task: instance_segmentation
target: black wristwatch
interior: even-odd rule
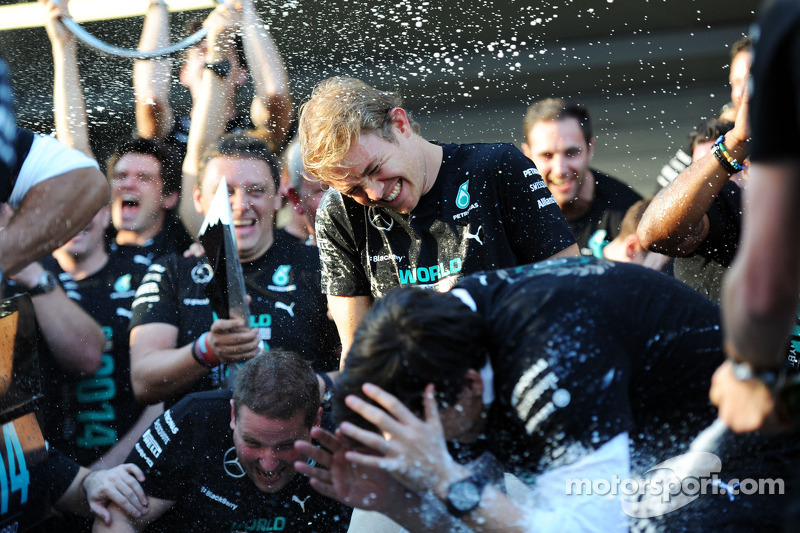
[[[460,517],[468,513],[476,508],[480,505],[484,488],[488,483],[488,479],[480,475],[474,475],[450,484],[446,503],[448,510],[453,516]]]
[[[206,63],[205,68],[209,70],[224,80],[230,75],[231,69],[231,62],[227,59],[223,59],[225,60],[215,63]]]
[[[53,273],[45,270],[41,274],[37,285],[31,288],[26,292],[32,297],[42,294],[46,294],[52,292],[57,287],[58,283],[57,279]]]

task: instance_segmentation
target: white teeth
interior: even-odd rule
[[[237,227],[247,227],[252,226],[256,223],[255,222],[254,220],[241,220],[237,221],[234,221],[234,225]]]
[[[400,192],[402,187],[402,182],[398,181],[393,189],[391,194],[383,200],[387,202],[391,202],[396,199]]]

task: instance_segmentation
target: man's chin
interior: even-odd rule
[[[261,492],[270,493],[275,493],[279,492],[287,486],[293,476],[287,473],[283,473],[272,481],[268,481],[257,474],[254,474],[249,476],[251,480]]]

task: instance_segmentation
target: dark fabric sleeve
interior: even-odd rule
[[[523,155],[521,151],[510,145],[499,161],[497,185],[505,225],[508,238],[520,263],[529,263],[543,260],[575,243],[575,239],[559,207],[532,161]]]
[[[353,229],[354,218],[364,210],[359,206],[348,209],[344,198],[336,191],[330,190],[324,197],[318,208],[316,223],[316,233],[322,272],[322,292],[329,295],[352,296],[371,295],[369,279],[362,261],[357,237]]]
[[[692,255],[698,255],[715,261],[724,267],[730,266],[736,254],[740,238],[741,228],[742,191],[734,182],[728,181],[707,212],[709,220],[709,232],[707,237]]]
[[[796,68],[800,63],[800,5],[795,1],[779,1],[762,14],[758,26],[760,30],[756,44],[752,68],[752,91],[749,108],[752,140],[750,147],[752,161],[756,162],[799,157],[798,146],[800,142],[800,69]]]
[[[65,493],[77,475],[80,468],[79,464],[68,457],[52,446],[49,450],[48,465],[50,483],[51,501],[55,502]]]
[[[186,492],[185,479],[191,472],[190,464],[193,455],[200,452],[193,448],[193,432],[195,427],[205,427],[204,423],[194,420],[192,409],[194,400],[192,395],[186,397],[159,416],[143,434],[135,444],[126,461],[140,467],[145,475],[145,481],[141,484],[147,495],[166,500],[177,500]]]
[[[169,254],[150,266],[136,292],[132,305],[132,316],[129,328],[150,323],[165,323],[178,326],[178,320],[179,312],[176,295],[177,283],[175,278],[177,258],[174,254]]]

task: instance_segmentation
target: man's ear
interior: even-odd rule
[[[231,410],[231,417],[230,428],[231,430],[235,430],[235,412],[234,403],[233,399],[230,400]]]
[[[527,143],[523,142],[521,146],[522,151],[525,156],[532,160],[532,151],[531,147]]]
[[[162,196],[161,204],[164,209],[168,210],[172,209],[176,206],[179,199],[179,192],[175,191],[167,195]]]
[[[321,424],[321,420],[323,412],[323,408],[320,406],[318,409],[317,415],[314,423],[312,427],[319,427]]]
[[[201,202],[201,198],[202,192],[200,188],[196,185],[195,185],[192,192],[193,203],[194,205],[195,211],[199,213],[204,214]]]
[[[625,253],[627,257],[631,260],[633,260],[641,247],[640,242],[638,238],[634,233],[625,238],[624,245]]]
[[[588,146],[588,150],[589,162],[591,162],[594,153],[595,139],[593,136],[589,141]]]
[[[406,111],[403,108],[397,107],[389,111],[388,115],[395,129],[403,136],[408,136],[413,133]]]
[[[484,389],[484,385],[482,377],[479,371],[474,369],[469,369],[464,376],[465,388],[471,396],[482,396]]]

